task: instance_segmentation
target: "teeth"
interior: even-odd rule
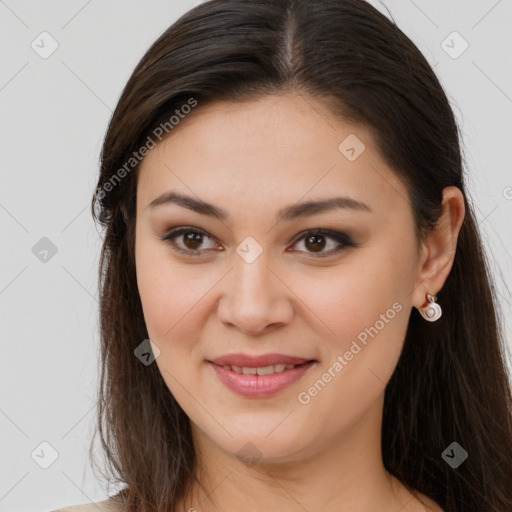
[[[259,367],[256,369],[256,373],[259,375],[266,375],[273,374],[274,372],[274,366],[272,365],[264,367]]]
[[[292,369],[297,365],[291,364],[276,364],[263,367],[243,367],[232,365],[224,365],[223,368],[227,370],[230,370],[238,374],[251,375],[269,375],[275,373],[279,373],[285,370]]]

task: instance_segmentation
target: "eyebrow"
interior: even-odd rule
[[[359,211],[372,212],[371,208],[364,203],[349,197],[336,197],[326,199],[299,203],[286,207],[278,211],[276,218],[276,222],[285,221],[291,221],[295,219],[300,218],[341,208]],[[201,200],[175,192],[170,191],[162,194],[149,203],[144,209],[152,210],[159,206],[166,204],[175,204],[193,211],[199,214],[217,218],[222,221],[229,219],[229,213],[223,209]]]

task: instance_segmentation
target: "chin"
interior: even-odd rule
[[[210,436],[210,440],[215,443],[218,447],[231,457],[235,457],[242,461],[249,467],[259,464],[267,463],[271,464],[291,462],[299,459],[301,454],[303,455],[308,443],[305,439],[297,439],[298,432],[295,434],[284,429],[280,433],[277,429],[269,435],[270,430],[266,428],[261,430],[255,429],[252,432],[244,429],[243,433],[230,431],[232,438],[224,434],[220,440]]]

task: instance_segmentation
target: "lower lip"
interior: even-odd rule
[[[266,397],[271,395],[285,388],[300,378],[316,363],[312,361],[281,372],[268,375],[251,375],[239,374],[233,371],[224,369],[225,367],[210,363],[221,381],[231,390],[241,395],[255,398]]]

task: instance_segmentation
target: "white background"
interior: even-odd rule
[[[89,468],[88,453],[94,419],[98,361],[98,307],[96,279],[101,237],[90,216],[90,201],[96,183],[100,148],[110,115],[131,72],[151,43],[177,18],[200,1],[104,1],[94,0],[26,1],[0,0],[0,103],[1,147],[0,225],[2,240],[0,267],[1,372],[0,395],[0,511],[48,511],[62,506],[105,499],[107,494]],[[399,27],[414,41],[434,68],[449,98],[463,132],[470,193],[493,270],[506,324],[506,337],[511,347],[511,296],[505,284],[511,282],[512,177],[509,151],[512,138],[511,2],[506,0],[441,1],[400,0],[386,3]],[[44,60],[30,45],[45,30],[59,43],[56,51]],[[48,469],[42,469],[30,456],[45,441],[58,452],[58,457]],[[441,45],[456,30],[470,46],[457,58],[452,58]],[[58,252],[44,264],[31,251],[42,237],[50,238]],[[451,46],[460,51],[462,41],[454,38]],[[389,18],[383,4],[372,3]]]

